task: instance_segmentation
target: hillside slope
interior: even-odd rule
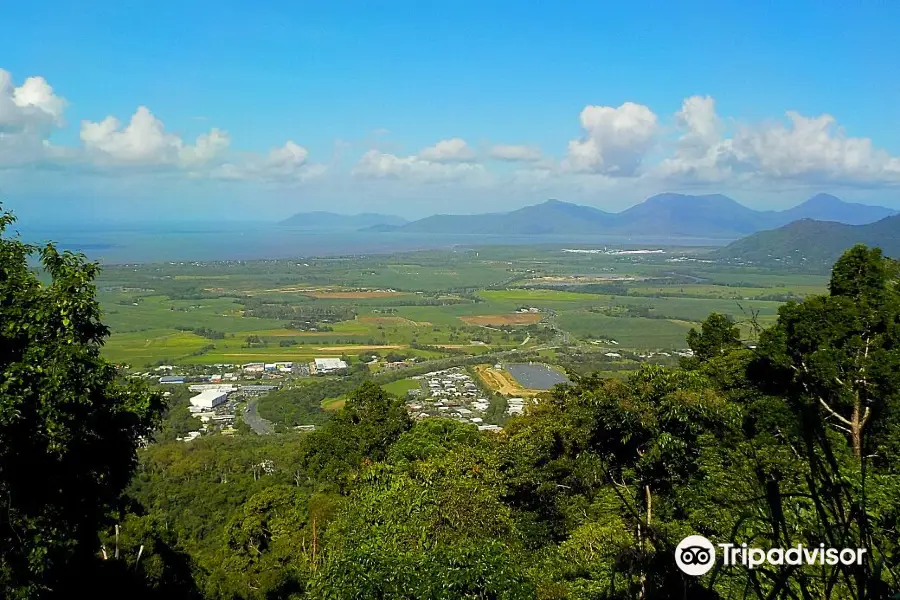
[[[434,215],[396,228],[397,231],[420,233],[520,234],[524,235],[597,233],[610,227],[614,215],[595,208],[554,200],[549,200],[543,203],[525,207],[506,213],[494,213],[471,215]]]
[[[610,213],[592,207],[554,200],[504,213],[461,215],[439,214],[401,225],[381,223],[366,227],[367,231],[394,231],[404,233],[523,235],[568,234],[583,235],[587,234],[633,236],[644,235],[735,239],[757,231],[779,227],[795,220],[807,218],[856,224],[870,222],[896,213],[888,208],[848,203],[833,196],[821,194],[785,211],[758,211],[745,206],[726,196],[718,194],[697,196],[671,193],[655,195],[619,213]]]
[[[797,221],[773,230],[758,232],[737,241],[719,250],[714,254],[720,259],[759,263],[778,262],[789,264],[831,264],[848,248],[858,243],[881,247],[886,255],[900,258],[900,214],[865,225],[850,225],[829,221],[819,221],[808,219]]]
[[[833,221],[850,225],[861,225],[878,221],[898,213],[885,207],[846,202],[830,194],[817,194],[806,201],[790,209],[777,213],[781,218],[783,224],[802,219],[812,219],[820,221]]]

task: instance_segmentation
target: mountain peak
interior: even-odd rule
[[[835,206],[847,204],[847,203],[832,194],[824,193],[820,193],[813,196],[800,205],[815,206]]]
[[[638,205],[659,206],[702,206],[725,205],[739,205],[739,203],[725,195],[720,194],[692,195],[670,192],[665,192],[650,197]]]
[[[820,221],[831,221],[840,222],[852,225],[860,225],[873,222],[895,214],[893,210],[883,207],[847,202],[833,195],[825,193],[819,193],[798,205],[781,213],[793,220],[804,218],[810,218]]]
[[[557,207],[557,208],[561,207],[565,207],[576,206],[575,204],[568,202],[563,201],[556,199],[548,199],[542,203],[535,206]]]

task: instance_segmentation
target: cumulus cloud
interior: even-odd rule
[[[598,173],[613,176],[632,176],[636,175],[645,155],[655,144],[659,128],[656,114],[646,106],[630,102],[626,102],[618,107],[602,106],[586,106],[581,113],[580,121],[586,135],[578,140],[570,140],[564,165],[568,170]]]
[[[536,162],[542,160],[542,154],[540,149],[532,146],[516,145],[494,145],[490,150],[489,155],[494,159],[511,162]]]
[[[363,155],[352,171],[353,176],[361,178],[384,179],[405,179],[425,183],[457,181],[473,175],[479,175],[485,172],[484,167],[480,164],[468,162],[444,162],[422,159],[422,155],[401,157],[376,150],[370,150]]]
[[[431,162],[468,162],[474,159],[475,155],[473,151],[463,139],[457,137],[446,140],[443,140],[434,145],[421,150],[418,155],[418,159]]]
[[[327,170],[324,165],[309,163],[308,158],[309,154],[307,149],[289,140],[283,146],[273,149],[265,156],[251,155],[247,157],[240,163],[230,162],[221,165],[212,171],[212,176],[219,179],[232,180],[252,180],[290,182],[304,182],[320,176]]]
[[[754,127],[742,127],[735,133],[730,146],[732,161],[739,169],[763,176],[772,180],[810,180],[840,183],[871,183],[900,182],[900,158],[890,156],[886,151],[875,148],[870,138],[849,137],[832,116],[827,114],[809,118],[789,110],[786,114],[787,122]]]
[[[605,189],[619,181],[640,181],[657,189],[687,184],[721,189],[725,185],[805,185],[900,186],[900,158],[878,148],[870,138],[849,135],[830,114],[808,116],[791,110],[772,122],[750,123],[719,116],[712,96],[693,96],[684,99],[679,110],[662,122],[649,107],[631,101],[615,106],[589,105],[580,112],[581,138],[568,141],[563,158],[551,158],[535,146],[501,144],[484,147],[484,158],[513,163],[512,173],[490,175],[474,149],[461,137],[448,138],[407,156],[382,143],[362,156],[350,172],[354,177],[428,183],[503,185],[516,192],[536,186]],[[10,73],[0,68],[0,170],[40,166],[91,169],[107,175],[147,168],[199,178],[283,182],[304,182],[323,175],[327,167],[310,161],[308,149],[292,140],[265,153],[233,151],[229,133],[215,127],[191,140],[165,128],[164,122],[143,105],[124,123],[113,116],[80,123],[80,143],[62,146],[51,141],[55,132],[64,127],[67,102],[42,76],[30,76],[16,83]],[[383,139],[388,130],[373,130],[366,135]],[[661,158],[648,164],[650,154]]]
[[[794,182],[816,184],[822,183],[871,185],[900,182],[900,159],[874,147],[870,138],[850,138],[831,115],[807,117],[793,111],[786,112],[786,121],[757,124],[739,124],[730,138],[725,135],[712,98],[695,96],[685,100],[680,111],[674,116],[681,133],[672,156],[665,159],[658,166],[657,175],[665,178],[704,183],[747,180],[758,183]]]
[[[22,132],[44,133],[54,126],[62,125],[63,113],[67,104],[66,100],[55,94],[52,88],[43,77],[28,77],[18,88],[14,85],[11,73],[0,68],[0,131],[8,134]]]
[[[80,137],[88,153],[101,162],[151,166],[167,165],[188,166],[210,161],[228,148],[230,140],[226,132],[216,129],[198,137],[194,145],[186,144],[178,135],[166,132],[163,122],[152,114],[147,107],[140,105],[125,128],[117,118],[109,116],[100,122],[82,121]]]
[[[180,162],[188,166],[193,165],[207,163],[212,161],[226,152],[230,145],[230,138],[227,132],[214,128],[208,133],[198,136],[193,146],[187,145],[182,145],[179,149],[179,158]]]
[[[0,169],[21,167],[37,163],[49,157],[59,160],[66,158],[65,149],[52,145],[47,139],[52,131],[64,124],[63,116],[67,103],[65,99],[56,95],[52,88],[43,77],[28,77],[21,85],[15,86],[10,72],[0,69]]]
[[[675,145],[673,155],[662,160],[655,173],[662,178],[676,180],[683,183],[694,182],[711,182],[720,181],[732,175],[730,157],[731,151],[731,140],[723,139],[723,124],[716,112],[714,99],[710,97],[693,96],[683,100],[681,109],[675,113],[676,126],[681,133]]]

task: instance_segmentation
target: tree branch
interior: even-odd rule
[[[822,397],[817,397],[820,403],[829,413],[840,421],[848,426],[852,426],[851,422],[847,419],[839,414],[826,403]]]

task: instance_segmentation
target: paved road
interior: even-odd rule
[[[258,398],[253,397],[249,399],[243,414],[243,420],[254,432],[260,435],[271,434],[274,430],[272,423],[260,417],[257,410]]]

